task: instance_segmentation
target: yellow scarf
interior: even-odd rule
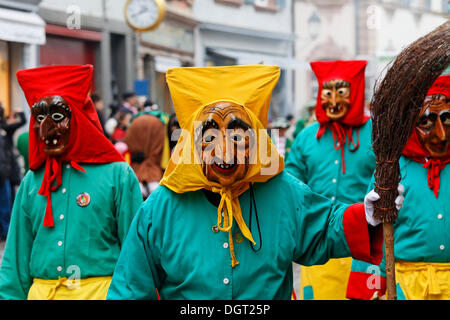
[[[231,260],[233,267],[239,263],[235,256],[231,230],[234,219],[242,233],[250,242],[255,243],[250,231],[243,219],[238,197],[248,189],[251,183],[258,182],[264,182],[281,172],[284,168],[283,158],[280,156],[267,133],[264,125],[267,121],[267,115],[270,102],[270,95],[279,77],[279,68],[275,66],[252,65],[248,66],[215,67],[205,68],[174,68],[169,70],[166,76],[177,116],[183,132],[173,153],[160,184],[166,186],[174,192],[181,193],[205,189],[221,194],[221,199],[217,213],[218,217],[217,226],[223,232],[228,232],[229,236]],[[229,101],[243,106],[251,120],[250,124],[255,133],[255,146],[250,147],[251,157],[255,156],[256,161],[251,161],[246,176],[241,180],[226,188],[215,182],[207,180],[202,171],[201,161],[194,144],[195,121],[202,110],[206,106],[219,101]],[[222,222],[222,210],[224,215]]]

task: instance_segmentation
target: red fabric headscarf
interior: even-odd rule
[[[340,149],[343,166],[343,174],[345,172],[344,146],[348,138],[348,145],[353,144],[353,149],[348,148],[351,152],[357,150],[359,146],[359,127],[368,121],[370,117],[365,115],[364,110],[365,74],[364,74],[367,61],[363,60],[350,60],[348,61],[339,60],[335,61],[316,61],[309,63],[318,80],[319,88],[315,110],[316,118],[320,125],[316,135],[317,139],[321,138],[327,128],[330,129],[333,135],[335,149]],[[322,83],[336,79],[341,79],[350,83],[350,106],[345,116],[337,121],[334,121],[327,117],[326,113],[321,104]],[[352,133],[353,127],[357,127],[357,139],[356,144],[353,140]]]
[[[53,219],[51,207],[51,191],[56,191],[62,182],[61,167],[63,162],[68,162],[76,169],[86,172],[78,163],[106,163],[124,161],[123,157],[116,150],[112,144],[104,135],[93,103],[89,96],[89,92],[91,85],[93,69],[92,65],[71,65],[67,66],[52,66],[21,70],[17,71],[17,79],[24,93],[30,108],[39,100],[44,97],[57,95],[63,97],[68,103],[71,110],[70,132],[68,150],[62,155],[58,157],[49,157],[44,153],[45,143],[39,139],[33,129],[35,121],[34,117],[30,117],[29,134],[29,165],[31,170],[37,170],[45,161],[45,171],[41,187],[37,193],[47,197],[46,211],[43,226],[53,226]]]
[[[403,150],[403,155],[417,162],[424,163],[423,167],[428,169],[427,174],[429,188],[433,190],[436,198],[438,196],[440,181],[439,174],[442,169],[444,169],[445,165],[450,162],[450,147],[447,151],[446,157],[437,159],[431,157],[430,153],[426,150],[420,142],[415,129],[413,131]],[[450,75],[438,77],[427,93],[427,97],[429,95],[442,94],[450,97]]]

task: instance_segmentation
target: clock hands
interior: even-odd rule
[[[143,6],[142,8],[141,6],[141,10],[137,12],[132,14],[133,18],[134,17],[141,15],[143,13],[148,12],[148,8]]]

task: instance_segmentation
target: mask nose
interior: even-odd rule
[[[336,100],[336,91],[333,90],[332,92],[331,103],[333,107],[335,107],[337,103]]]
[[[435,133],[436,138],[440,141],[444,141],[448,138],[446,134],[446,131],[444,127],[440,118],[438,118],[436,122]]]
[[[43,140],[47,137],[50,136],[53,131],[52,121],[49,116],[46,116],[42,121],[40,124],[39,129],[39,131],[40,139]]]
[[[222,158],[225,164],[232,164],[233,158],[233,149],[232,145],[225,135],[223,137],[221,146],[222,150]]]

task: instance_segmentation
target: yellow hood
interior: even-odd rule
[[[218,227],[221,231],[229,233],[232,266],[238,264],[234,252],[231,231],[233,219],[236,221],[243,235],[253,243],[255,243],[251,234],[243,219],[238,197],[249,188],[250,183],[259,182],[264,182],[281,172],[284,168],[284,161],[265,130],[270,102],[271,93],[279,77],[280,72],[278,66],[249,65],[243,66],[192,68],[173,68],[168,70],[166,77],[177,117],[183,131],[160,184],[166,186],[174,192],[181,193],[203,189],[208,189],[221,195],[221,199],[218,209]],[[221,101],[229,101],[243,106],[251,120],[250,126],[255,130],[256,144],[250,148],[250,164],[246,176],[241,180],[226,188],[215,182],[207,180],[203,173],[201,165],[201,157],[196,151],[194,143],[195,121],[205,106]],[[222,222],[222,209],[225,214]]]

